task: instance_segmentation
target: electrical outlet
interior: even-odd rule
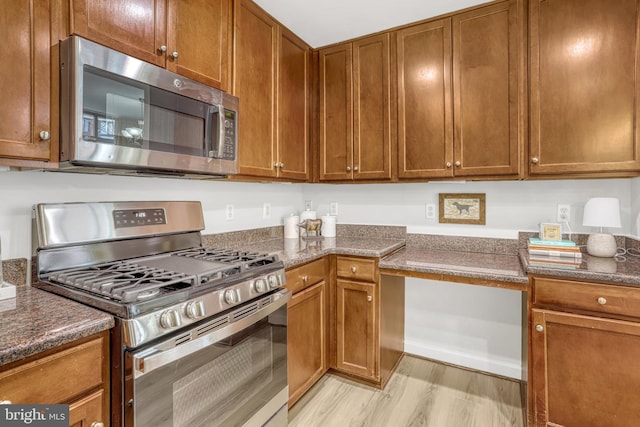
[[[262,216],[264,219],[269,218],[270,218],[271,214],[271,204],[269,203],[264,203],[263,205],[263,209]]]
[[[338,216],[338,203],[336,202],[331,202],[330,205],[330,215]]]
[[[427,203],[425,207],[425,215],[426,219],[433,220],[435,220],[436,216],[436,208],[435,204],[431,203]]]
[[[557,221],[562,223],[563,222],[569,222],[570,220],[571,209],[570,205],[566,204],[558,204],[557,207]]]
[[[312,201],[310,200],[305,200],[304,205],[304,209],[307,210],[312,210]]]
[[[227,204],[225,208],[225,217],[227,221],[229,221],[234,219],[234,206],[230,204]]]

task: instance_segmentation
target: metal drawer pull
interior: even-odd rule
[[[12,401],[8,400],[1,400],[0,403],[0,405],[11,405],[12,403]]]
[[[544,327],[542,325],[538,324],[538,326],[537,324],[535,328],[537,332],[542,332],[544,331]]]
[[[351,268],[351,272],[354,273],[356,273],[357,269],[357,267],[353,266]]]
[[[93,422],[91,425],[91,427],[104,427],[104,423],[102,422]]]
[[[308,275],[305,275],[301,277],[301,278],[303,282],[307,282],[309,278]]]
[[[607,302],[606,298],[602,297],[599,297],[597,300],[597,302],[601,305],[605,305]]]
[[[367,301],[370,302],[372,301],[372,296],[370,295],[367,296]]]

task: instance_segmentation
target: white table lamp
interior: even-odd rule
[[[612,257],[616,254],[617,248],[615,239],[612,234],[603,232],[603,227],[612,227],[617,228],[621,227],[619,200],[616,198],[592,198],[587,201],[584,208],[583,226],[599,227],[599,232],[590,234],[587,243],[587,251],[589,255],[600,257]]]

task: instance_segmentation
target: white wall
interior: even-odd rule
[[[31,209],[34,204],[53,202],[146,200],[197,200],[202,202],[207,234],[280,225],[285,214],[299,209],[303,206],[301,185],[266,183],[248,183],[116,176],[34,171],[16,172],[0,172],[0,234],[2,241],[2,258],[7,259],[31,256]],[[225,207],[228,203],[234,205],[235,218],[229,222],[225,218]],[[265,202],[271,203],[271,217],[267,219],[262,218],[262,207]]]
[[[201,200],[205,214],[206,233],[212,233],[280,225],[284,216],[302,209],[305,200],[311,200],[319,215],[327,213],[331,202],[339,202],[338,223],[406,225],[410,233],[456,234],[516,238],[518,230],[535,230],[539,221],[554,221],[557,203],[571,204],[571,227],[576,231],[587,231],[581,225],[583,205],[589,197],[612,196],[620,198],[623,227],[616,234],[638,234],[636,219],[640,211],[640,179],[531,181],[347,185],[249,183],[93,175],[30,171],[30,172],[0,172],[0,232],[3,258],[31,257],[31,208],[36,203],[86,201],[143,200]],[[466,285],[409,279],[406,283],[406,333],[407,351],[416,354],[516,378],[520,378],[520,296],[518,292]],[[486,193],[486,226],[439,224],[425,219],[425,203],[437,203],[439,192]],[[224,214],[227,203],[235,206],[235,220],[226,221]],[[262,206],[265,201],[272,204],[271,219],[262,219]]]

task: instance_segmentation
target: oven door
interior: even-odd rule
[[[144,426],[238,426],[287,425],[286,406],[288,398],[287,373],[287,303],[292,294],[283,289],[270,296],[271,302],[265,304],[266,299],[249,303],[225,315],[202,324],[169,340],[125,354],[127,370],[132,375],[125,375],[125,388],[132,386],[132,399],[125,405],[127,425]],[[273,424],[276,419],[284,424]]]

